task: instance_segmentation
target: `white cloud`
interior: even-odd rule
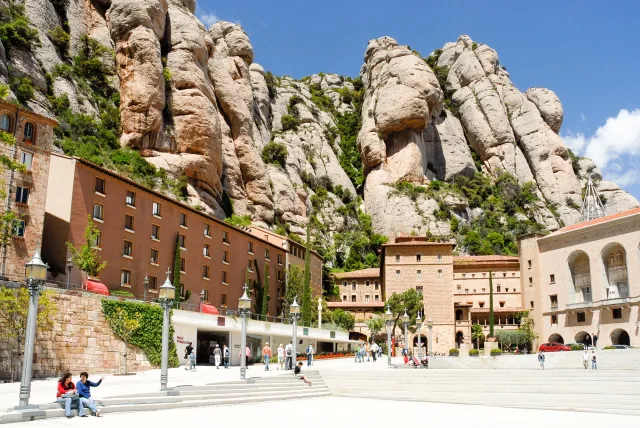
[[[203,24],[207,27],[209,27],[217,22],[221,20],[220,17],[215,14],[215,12],[202,12],[202,11],[198,13],[198,17]]]
[[[581,122],[584,122],[582,123],[586,122],[586,118],[584,114],[582,112],[580,115]]]
[[[625,187],[634,184],[638,183],[640,178],[635,168],[624,173],[618,176],[612,176],[608,178],[614,182],[621,187]]]
[[[622,108],[617,116],[608,118],[605,124],[597,129],[593,135],[587,138],[582,134],[570,134],[563,137],[565,144],[577,153],[585,156],[595,161],[601,169],[605,169],[611,162],[626,160],[630,157],[640,156],[640,109],[629,111]]]

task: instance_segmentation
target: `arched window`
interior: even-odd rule
[[[10,132],[11,126],[11,117],[7,114],[3,114],[0,118],[0,129],[6,132]]]
[[[35,143],[35,127],[32,122],[28,122],[25,124],[24,131],[24,140],[27,142]]]

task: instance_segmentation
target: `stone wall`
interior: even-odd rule
[[[55,302],[58,309],[51,329],[38,331],[34,355],[34,378],[57,377],[64,371],[69,371],[76,375],[82,371],[97,373],[121,373],[123,344],[113,333],[102,311],[101,297],[96,294],[53,289]],[[152,367],[145,354],[137,348],[130,345],[127,362],[128,373],[151,369]],[[0,378],[10,377],[10,355],[9,344],[2,342],[0,346]],[[14,369],[17,374],[19,362],[14,360]]]

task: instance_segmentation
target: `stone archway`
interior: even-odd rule
[[[456,348],[460,348],[460,346],[463,342],[464,344],[464,334],[462,331],[458,331],[456,334],[455,343],[456,341]]]
[[[548,342],[555,342],[559,343],[564,344],[564,341],[563,337],[559,334],[555,333],[551,335],[550,335],[548,339]]]
[[[630,337],[628,333],[623,329],[615,329],[611,334],[610,339],[611,337],[611,344],[614,345],[630,345]]]
[[[592,338],[590,334],[584,331],[579,331],[576,335],[574,339],[576,343],[583,344],[589,346],[590,346],[594,343],[592,343]]]
[[[604,267],[605,277],[605,286],[608,292],[605,298],[620,298],[629,297],[629,282],[626,259],[626,250],[621,244],[614,242],[604,247],[601,254]]]
[[[419,336],[416,334],[413,338],[413,345],[412,349],[414,350],[414,354],[426,355],[426,353],[428,350],[428,341],[427,336],[426,336],[422,334]],[[418,349],[418,337],[421,337],[420,338],[420,349]]]
[[[590,260],[587,254],[584,251],[579,250],[572,252],[568,259],[568,264],[575,293],[579,301],[584,302],[588,302],[592,301],[591,279],[590,268]]]

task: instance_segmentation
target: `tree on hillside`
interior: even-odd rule
[[[14,355],[22,355],[24,345],[23,341],[26,334],[28,312],[30,297],[29,292],[27,288],[16,288],[0,287],[0,339],[8,345],[11,377],[12,381],[16,379],[14,367]],[[45,290],[40,295],[38,301],[38,314],[36,324],[36,330],[48,330],[52,327],[57,308],[53,300],[54,292],[50,290]],[[20,362],[17,368],[18,373],[21,371]]]
[[[91,215],[88,215],[88,222],[84,231],[85,243],[78,249],[75,248],[72,243],[68,242],[66,244],[68,249],[71,254],[71,259],[74,265],[84,272],[90,277],[97,277],[99,273],[107,264],[107,262],[102,262],[97,247],[97,242],[100,235],[100,232],[94,225]]]
[[[392,331],[392,335],[395,335],[396,328],[401,316],[403,316],[405,309],[410,317],[409,328],[413,333],[415,330],[415,322],[418,312],[423,309],[423,298],[422,294],[417,292],[413,287],[400,294],[395,293],[386,301],[394,317]]]

